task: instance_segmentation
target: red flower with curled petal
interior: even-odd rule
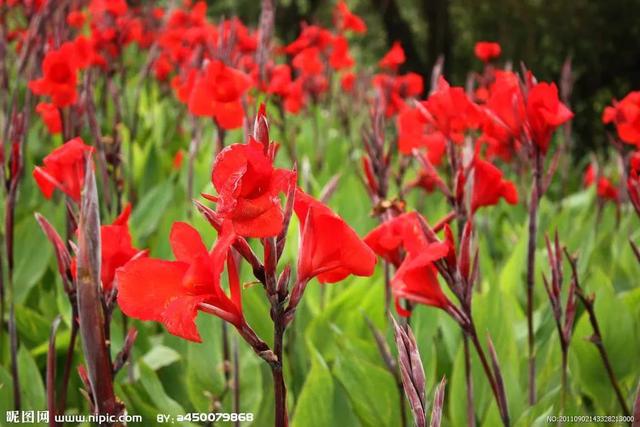
[[[406,59],[404,51],[400,42],[396,40],[393,44],[391,48],[384,56],[379,62],[379,66],[393,71],[396,71],[400,65],[404,63]]]
[[[473,167],[474,172],[473,179],[473,193],[471,203],[471,208],[474,212],[481,207],[494,205],[498,203],[501,197],[510,204],[517,204],[518,200],[518,194],[515,185],[511,182],[503,178],[503,173],[495,166],[489,162],[476,157]]]
[[[501,45],[495,42],[480,41],[475,44],[474,51],[476,57],[482,61],[486,63],[490,61],[499,57],[501,53]]]
[[[242,311],[240,286],[233,259],[229,257],[229,250],[236,237],[228,223],[223,225],[223,229],[211,252],[207,250],[197,230],[185,223],[177,222],[173,224],[170,236],[170,242],[176,261],[167,261],[151,258],[134,259],[118,270],[116,274],[118,283],[118,303],[123,312],[129,316],[142,320],[162,322],[170,333],[191,341],[202,342],[195,321],[201,303],[209,304],[215,309],[218,316],[237,327],[242,327],[245,322]],[[225,294],[220,283],[220,277],[228,257],[232,268],[228,268],[230,279],[230,297]]]
[[[376,257],[372,250],[366,245],[348,224],[325,205],[305,193],[297,188],[295,195],[294,210],[301,224],[301,233],[300,252],[298,262],[298,281],[305,282],[317,276],[319,283],[336,283],[350,275],[363,276],[369,276],[373,274],[376,262]]]
[[[402,298],[413,302],[440,308],[446,310],[452,304],[443,292],[438,281],[438,272],[434,264],[434,262],[448,255],[449,249],[449,245],[442,243],[432,243],[423,247],[419,253],[409,253],[391,280],[391,289],[395,298]],[[396,304],[399,314],[406,317],[411,313],[406,310],[402,309],[399,304]]]
[[[215,160],[212,175],[212,182],[218,193],[217,198],[212,199],[217,202],[217,214],[231,222],[236,233],[245,237],[265,237],[277,235],[282,230],[283,214],[279,197],[279,193],[286,190],[295,177],[295,173],[289,170],[273,167],[273,160],[267,156],[263,145],[251,138],[248,144],[234,144],[227,147],[219,153]]]
[[[530,88],[527,96],[526,107],[528,127],[531,139],[539,148],[544,155],[547,151],[551,137],[556,128],[569,120],[573,117],[573,113],[558,99],[558,90],[555,83],[551,83],[542,82],[534,85]]]
[[[79,202],[81,197],[81,191],[84,182],[85,168],[85,155],[92,152],[93,148],[84,144],[81,138],[74,138],[52,152],[44,158],[42,167],[35,167],[33,174],[34,179],[42,192],[47,199],[51,198],[53,193],[56,188],[71,197],[74,201]]]
[[[60,113],[58,109],[55,105],[50,103],[41,102],[36,105],[36,111],[40,116],[51,134],[57,134],[61,132],[62,126],[61,120]]]

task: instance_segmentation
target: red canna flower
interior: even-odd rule
[[[501,54],[501,45],[495,42],[480,41],[475,44],[474,52],[476,57],[485,63],[489,62],[494,59],[498,58]]]
[[[135,257],[140,257],[145,256],[147,251],[140,251],[132,246],[132,240],[129,229],[128,222],[131,210],[131,205],[127,204],[121,213],[111,225],[105,225],[101,226],[101,281],[103,292],[107,295],[113,288],[114,280],[117,269],[125,265]],[[71,271],[74,277],[76,277],[76,257],[71,260]]]
[[[172,164],[172,169],[176,170],[180,170],[180,167],[181,169],[184,158],[184,154],[183,150],[178,150],[180,151],[177,151],[173,159]]]
[[[351,72],[347,72],[342,75],[341,80],[342,81],[340,81],[342,89],[346,92],[352,92],[356,80],[356,76],[355,73]]]
[[[597,188],[597,196],[605,200],[609,200],[618,203],[619,201],[619,192],[617,187],[613,185],[611,181],[607,178],[603,176],[599,178]]]
[[[51,198],[53,192],[56,188],[71,197],[74,201],[79,202],[81,197],[81,191],[84,182],[85,168],[85,155],[92,152],[93,148],[84,144],[81,138],[74,138],[52,152],[44,158],[42,167],[35,167],[33,174],[34,179],[42,192],[47,199]]]
[[[234,129],[242,126],[244,115],[244,110],[241,103],[241,98],[251,86],[251,80],[248,75],[236,69],[226,66],[222,61],[214,60],[209,63],[202,74],[195,79],[188,100],[188,107],[191,113],[198,116],[210,116],[215,118],[217,123],[224,129]]]
[[[320,50],[316,47],[310,47],[302,50],[293,58],[292,63],[293,67],[300,71],[304,76],[311,76],[323,73],[324,66],[320,56]]]
[[[537,145],[544,155],[547,151],[551,137],[556,128],[572,118],[574,114],[558,99],[558,91],[555,83],[551,83],[541,82],[530,88],[527,96],[526,109],[531,141]]]
[[[221,151],[215,159],[212,175],[212,182],[219,195],[212,199],[217,202],[217,213],[223,218],[232,221],[234,232],[239,235],[247,237],[265,237],[277,235],[282,230],[283,214],[278,193],[287,190],[290,183],[295,179],[295,175],[292,171],[273,167],[273,160],[267,156],[263,145],[251,138],[248,144],[234,144]]]
[[[40,114],[40,116],[51,134],[57,134],[61,132],[62,126],[61,120],[60,113],[58,109],[55,105],[50,103],[41,102],[36,105],[36,112]]]
[[[352,67],[355,62],[349,53],[349,46],[347,40],[344,36],[336,36],[333,42],[333,47],[332,52],[329,59],[330,64],[333,69],[338,70]]]
[[[162,322],[170,333],[191,341],[202,342],[195,323],[199,304],[204,303],[211,305],[216,309],[216,315],[238,327],[245,323],[242,311],[240,286],[233,259],[229,255],[229,249],[236,237],[230,228],[224,227],[215,245],[209,253],[196,229],[185,223],[177,222],[173,224],[170,236],[170,242],[176,261],[167,261],[151,258],[134,259],[118,270],[116,274],[118,283],[118,303],[123,312],[129,316],[142,320]],[[225,294],[219,281],[227,258],[233,268],[229,268],[230,297]]]
[[[459,143],[463,141],[465,132],[470,129],[474,129],[480,126],[482,116],[479,109],[467,96],[462,87],[451,87],[443,77],[440,77],[437,88],[423,104],[425,108],[431,116],[431,121],[438,130],[447,138],[454,142]]]
[[[417,212],[408,212],[400,215],[382,223],[371,231],[364,239],[365,243],[379,256],[391,263],[398,269],[404,258],[401,248],[416,253],[428,244],[421,227],[420,221]]]
[[[593,164],[589,164],[585,170],[585,172],[583,176],[583,186],[586,188],[590,187],[595,181],[596,176],[596,172],[595,168]]]
[[[618,135],[621,140],[627,143],[640,147],[640,91],[629,92],[620,102],[614,102],[614,105],[605,108],[602,119],[604,124],[611,123],[615,124]]]
[[[74,10],[69,13],[66,18],[66,21],[69,26],[73,28],[80,29],[82,28],[86,20],[86,18],[85,14],[81,11],[76,11]]]
[[[298,261],[298,281],[305,282],[317,276],[319,283],[335,283],[342,280],[352,274],[358,276],[369,276],[373,274],[376,262],[376,257],[372,250],[365,244],[348,224],[325,205],[305,193],[298,188],[295,195],[294,210],[301,224],[301,232],[300,253]]]
[[[396,299],[401,298],[414,302],[439,308],[446,310],[452,304],[443,292],[438,281],[438,271],[433,263],[438,260],[447,256],[449,250],[449,246],[443,243],[431,243],[421,249],[418,254],[410,253],[403,262],[391,281],[391,287],[393,295]],[[402,309],[401,305],[395,304],[399,314],[406,317],[411,313],[406,310]]]
[[[36,95],[46,95],[51,97],[54,104],[59,107],[64,107],[72,104],[76,101],[77,95],[76,89],[77,79],[77,55],[73,43],[68,42],[62,45],[60,49],[48,52],[44,58],[42,66],[43,74],[42,78],[35,80],[29,81],[29,87]]]
[[[444,135],[439,131],[435,127],[424,113],[424,109],[414,108],[404,108],[398,115],[396,125],[398,132],[398,147],[400,152],[404,154],[411,155],[414,148],[426,148],[428,161],[436,166],[440,164],[446,149],[446,141]]]
[[[474,212],[479,208],[485,206],[491,206],[497,204],[501,197],[510,204],[517,204],[518,200],[518,194],[515,185],[511,182],[503,178],[502,171],[489,162],[476,157],[474,161],[473,193],[471,203],[471,208]]]
[[[589,164],[586,169],[583,178],[583,185],[587,188],[597,182],[596,193],[600,199],[613,201],[615,203],[619,203],[619,191],[617,187],[613,185],[609,179],[603,176],[598,176],[596,169],[593,164]]]
[[[396,40],[393,44],[391,48],[379,62],[379,67],[396,71],[400,65],[404,63],[406,59],[405,54],[400,42]]]
[[[366,33],[367,27],[364,21],[359,17],[351,12],[344,0],[340,0],[336,5],[335,10],[336,27],[341,31],[351,30],[357,33]]]

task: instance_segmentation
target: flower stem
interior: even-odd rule
[[[502,397],[492,371],[489,365],[487,358],[477,337],[477,333],[474,325],[471,321],[467,333],[473,344],[480,359],[484,371],[491,386],[504,426],[506,427],[510,426],[510,422],[506,400]]]
[[[541,193],[542,156],[537,146],[534,149],[535,157],[533,175],[533,185],[529,209],[529,228],[527,262],[527,274],[526,278],[527,288],[527,319],[528,341],[529,371],[529,402],[532,406],[536,400],[536,392],[535,377],[536,373],[535,358],[535,343],[533,319],[533,302],[534,296],[533,292],[534,286],[536,240],[538,224],[537,214]]]

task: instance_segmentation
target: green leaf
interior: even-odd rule
[[[385,426],[398,426],[400,421],[398,392],[394,378],[388,371],[381,367],[353,356],[344,354],[337,358],[333,371],[334,375],[345,389],[356,414],[364,426],[378,427]]]
[[[18,352],[19,377],[21,386],[21,395],[23,408],[34,410],[42,410],[46,409],[45,392],[44,384],[37,365],[25,346],[21,346]]]
[[[165,214],[167,209],[172,202],[174,191],[173,185],[169,182],[165,182],[158,185],[145,194],[133,211],[131,218],[131,229],[138,239],[143,240],[147,238],[155,231]]]
[[[164,413],[175,416],[185,414],[185,410],[177,402],[167,395],[161,383],[154,370],[150,367],[141,359],[139,359],[138,364],[140,371],[140,382],[149,396],[155,407],[162,411]]]
[[[312,367],[308,375],[298,399],[291,425],[294,427],[330,427],[335,425],[335,421],[340,421],[333,418],[334,410],[333,412],[334,391],[333,378],[329,369],[324,361],[319,354],[316,354],[312,362]]]
[[[163,367],[170,365],[175,362],[181,359],[180,354],[174,350],[168,347],[162,345],[158,345],[153,347],[150,351],[145,354],[142,358],[145,364],[150,368],[155,371]]]
[[[29,292],[33,287],[41,278],[47,269],[53,250],[51,246],[46,240],[36,221],[33,217],[26,217],[15,227],[14,249],[15,267],[13,279],[14,285],[14,301],[18,304],[22,304],[25,300]]]

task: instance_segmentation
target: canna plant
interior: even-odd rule
[[[288,425],[288,412],[286,402],[286,385],[283,373],[283,349],[285,332],[293,321],[308,283],[315,278],[322,284],[337,283],[350,275],[371,276],[376,263],[375,255],[346,222],[325,205],[296,187],[296,171],[273,167],[278,145],[269,139],[269,129],[265,110],[262,105],[255,120],[253,133],[247,144],[232,144],[220,152],[214,161],[212,179],[217,195],[203,195],[217,205],[215,210],[199,202],[194,203],[217,232],[218,238],[209,250],[196,230],[187,223],[174,222],[169,238],[176,261],[143,257],[132,260],[117,271],[118,303],[123,312],[129,316],[143,320],[161,322],[170,333],[190,341],[200,342],[201,338],[194,321],[199,311],[216,316],[233,326],[244,341],[271,367],[275,401],[275,426],[282,427]],[[255,279],[262,285],[271,307],[270,316],[273,323],[273,340],[271,345],[256,334],[244,317],[242,306],[242,289],[238,272],[242,258],[250,266]],[[300,225],[299,255],[295,270],[289,265],[277,268],[287,242],[286,237],[291,218],[294,212]],[[248,243],[251,238],[259,239],[264,253],[261,260]],[[220,280],[226,266],[228,291],[224,290]],[[284,208],[280,194],[287,194]]]

